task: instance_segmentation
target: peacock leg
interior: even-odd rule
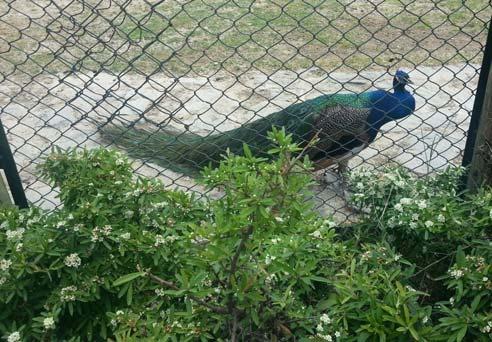
[[[344,188],[342,189],[346,189],[347,184],[346,179],[346,174],[348,170],[348,164],[349,158],[344,158],[338,162],[338,166],[337,171],[340,177],[342,187]]]

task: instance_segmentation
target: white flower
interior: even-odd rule
[[[412,219],[413,221],[417,221],[419,218],[419,214],[415,213],[413,214],[412,215]]]
[[[418,202],[418,207],[419,209],[423,209],[427,208],[427,204],[426,200],[422,200]]]
[[[321,232],[318,230],[315,231],[310,234],[309,235],[311,236],[319,239],[322,238]]]
[[[455,302],[454,296],[453,298],[452,296],[449,300],[450,304],[453,306]]]
[[[117,310],[119,311],[116,311],[116,315],[119,316],[124,314],[125,313],[121,310]]]
[[[399,261],[397,260],[401,259],[402,255],[398,254],[397,253],[394,257],[394,261]]]
[[[411,229],[416,229],[418,225],[417,224],[416,222],[411,222],[409,225]]]
[[[277,217],[279,216],[275,217],[275,219],[276,221],[281,223],[285,221],[284,220],[282,217]]]
[[[427,228],[429,228],[433,226],[434,224],[432,221],[428,220],[424,223]]]
[[[109,236],[112,230],[112,229],[111,225],[106,225],[101,228],[97,227],[97,225],[94,229],[93,228],[91,241],[95,242],[104,240],[104,236]]]
[[[277,258],[274,256],[267,255],[265,259],[265,263],[266,265],[270,265],[272,261],[273,261]]]
[[[361,256],[361,260],[363,261],[365,261],[369,260],[372,255],[372,252],[371,251],[368,251],[364,252]]]
[[[56,226],[57,228],[61,228],[65,226],[66,226],[66,221],[62,221],[58,222]]]
[[[21,336],[19,332],[18,331],[14,331],[16,332],[12,332],[9,336],[8,334],[7,341],[10,342],[17,342],[21,340]]]
[[[429,318],[428,316],[424,316],[422,320],[422,323],[425,324],[428,322]]]
[[[330,320],[329,316],[325,313],[321,315],[320,320],[322,322],[326,324],[330,324],[331,322],[331,318]]]
[[[274,283],[275,283],[276,279],[276,275],[274,274],[269,274],[265,279],[265,283],[266,285],[270,285]]]
[[[78,268],[81,264],[81,260],[77,253],[73,253],[64,258],[64,263],[67,267],[71,267]]]
[[[416,290],[410,286],[408,285],[404,287],[410,292],[416,292]]]
[[[7,280],[6,277],[1,277],[0,280],[0,285],[3,285],[6,281]]]
[[[155,247],[159,247],[161,245],[165,244],[165,240],[164,236],[160,235],[156,235],[155,237],[155,241],[154,245]]]
[[[323,335],[318,333],[317,336],[322,339],[329,342],[333,341],[333,337],[332,339],[331,335]]]
[[[323,332],[324,330],[323,326],[321,323],[317,325],[316,330],[319,332]]]
[[[53,318],[54,317],[48,317],[43,320],[44,329],[45,328],[47,330],[53,329],[55,326],[55,322]]]
[[[118,158],[115,162],[116,165],[119,166],[123,165],[124,163],[124,159],[120,158]]]
[[[118,323],[117,320],[113,319],[110,321],[110,324],[113,326],[117,326]]]
[[[76,299],[74,292],[77,291],[77,287],[76,287],[72,285],[61,289],[60,294],[60,299],[63,301],[67,302],[71,301],[75,301]]]
[[[168,243],[172,243],[177,240],[179,238],[173,235],[170,235],[166,237],[165,237],[162,235],[156,235],[155,237],[155,241],[154,246],[157,247]],[[200,237],[195,237],[195,243],[203,242],[204,241],[200,240]],[[208,241],[209,240],[203,239],[204,240]]]
[[[128,232],[126,233],[125,233],[121,235],[120,236],[121,239],[125,240],[129,240],[131,238],[131,234]]]
[[[169,235],[167,236],[166,237],[166,241],[172,243],[178,239],[179,238],[175,235]],[[198,243],[203,243],[208,242],[208,239],[205,238],[200,236],[195,236],[195,241]]]
[[[165,292],[165,290],[161,288],[157,288],[154,290],[157,296],[161,297],[165,296],[164,290]]]
[[[405,182],[401,180],[398,181],[397,182],[396,180],[395,185],[399,187],[403,187],[405,186]]]
[[[464,274],[464,271],[460,269],[455,269],[457,270],[452,270],[450,273],[450,275],[456,279],[457,279],[461,278]]]
[[[338,331],[337,330],[334,334],[336,338],[337,338],[341,337],[341,333]]]
[[[7,240],[21,240],[25,231],[25,229],[23,228],[19,228],[15,230],[7,230],[6,233]]]
[[[21,251],[23,247],[23,243],[18,243],[16,246],[15,250],[17,251],[15,252],[19,252]]]
[[[399,202],[400,204],[405,205],[409,205],[413,203],[413,200],[410,198],[401,198]]]
[[[444,216],[445,215],[439,214],[437,218],[437,221],[441,223],[444,223],[446,220]]]
[[[8,271],[8,270],[12,264],[12,261],[8,259],[3,259],[1,260],[0,261],[0,270],[3,271]]]
[[[400,212],[404,211],[403,210],[403,208],[401,204],[400,203],[396,203],[398,204],[395,204],[394,209]]]
[[[133,218],[134,212],[131,210],[126,210],[124,214],[125,218],[130,219],[132,216]]]
[[[483,277],[482,280],[483,282],[487,282],[489,280],[488,277]]]
[[[276,244],[280,242],[280,239],[278,238],[273,238],[272,240],[271,238],[271,243],[274,244]]]

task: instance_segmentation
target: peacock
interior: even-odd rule
[[[192,176],[197,174],[205,166],[218,164],[228,150],[235,154],[241,154],[243,150],[243,142],[247,144],[254,155],[268,157],[267,152],[272,143],[267,137],[267,133],[273,127],[284,127],[287,133],[292,134],[294,140],[302,146],[315,137],[317,142],[306,151],[313,163],[316,171],[338,165],[337,171],[342,177],[347,170],[348,160],[357,154],[374,141],[381,127],[386,123],[406,117],[415,111],[415,98],[405,87],[412,83],[407,72],[399,69],[394,75],[392,91],[378,90],[364,92],[356,94],[347,93],[327,94],[299,103],[291,105],[284,109],[226,132],[204,136],[188,132],[177,132],[164,129],[152,132],[134,127],[111,126],[106,125],[102,130],[103,135],[112,142],[126,149],[130,156],[150,160],[170,169]]]

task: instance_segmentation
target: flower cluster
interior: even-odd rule
[[[72,286],[65,287],[61,289],[60,294],[60,298],[62,302],[72,302],[76,300],[76,296],[75,294],[77,290],[77,287],[72,285]]]
[[[464,275],[467,270],[466,268],[462,269],[456,268],[449,271],[450,274],[453,278],[458,279],[464,276]]]
[[[21,336],[19,332],[17,331],[15,331],[8,335],[7,340],[7,342],[17,342],[21,341]]]
[[[462,235],[458,228],[461,223],[454,218],[456,212],[452,207],[457,199],[456,194],[460,178],[463,173],[463,169],[459,168],[447,170],[431,177],[420,178],[401,168],[386,168],[379,172],[368,172],[364,170],[355,170],[350,176],[350,186],[355,193],[349,200],[352,205],[359,207],[366,213],[380,217],[381,225],[390,228],[392,232],[404,231],[411,236],[420,236],[424,239],[428,239],[431,234],[443,234],[448,232],[449,222],[457,223],[456,230],[453,234],[458,237]],[[358,188],[364,188],[364,193],[358,193]]]
[[[331,328],[332,319],[328,316],[329,315],[325,313],[320,316],[320,317],[318,325],[316,326],[317,336],[318,337],[323,340],[330,342],[335,340],[333,339],[339,339],[341,336],[341,332],[337,330],[332,335],[327,332],[331,330],[332,326]]]
[[[25,231],[25,229],[23,228],[19,228],[15,230],[7,230],[6,233],[7,240],[11,241],[13,240],[17,241],[22,240],[23,235]]]
[[[12,261],[8,259],[1,259],[0,262],[0,270],[5,272],[9,270],[10,266],[12,265]]]
[[[169,235],[165,237],[163,235],[159,235],[159,234],[155,236],[155,241],[154,246],[157,247],[171,243],[175,242],[178,238],[178,237],[173,235]]]
[[[55,322],[53,317],[46,317],[43,321],[43,325],[46,331],[47,330],[54,329],[55,327]]]
[[[81,264],[81,259],[77,253],[73,253],[64,258],[64,264],[68,267],[78,268]]]
[[[484,325],[481,329],[480,328],[481,332],[486,333],[490,333],[492,330],[492,321],[488,321],[487,320],[486,325]]]
[[[96,226],[92,231],[92,236],[91,240],[94,242],[100,242],[104,241],[104,238],[109,236],[111,234],[112,230],[112,229],[111,225],[106,225],[101,228]]]

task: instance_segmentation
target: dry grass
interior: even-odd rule
[[[264,0],[258,1],[235,0],[191,1],[130,1],[102,1],[32,0],[29,7],[24,0],[0,2],[0,71],[4,76],[15,72],[32,75],[45,71],[51,73],[66,72],[83,69],[97,72],[103,70],[117,73],[138,72],[148,75],[155,72],[163,72],[176,76],[191,74],[209,75],[221,71],[236,75],[252,68],[268,73],[281,69],[299,70],[315,66],[329,72],[340,68],[360,70],[381,67],[448,64],[465,61],[479,62],[485,38],[487,23],[492,14],[491,2],[484,0],[439,0],[305,1]]]

